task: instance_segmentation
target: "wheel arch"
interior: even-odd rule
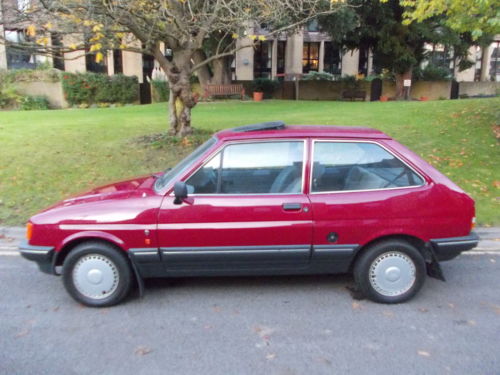
[[[368,250],[372,246],[381,242],[392,240],[401,240],[409,243],[417,249],[421,253],[426,263],[431,261],[430,255],[427,249],[427,245],[425,241],[418,237],[413,235],[398,233],[393,234],[388,234],[382,235],[371,240],[366,243],[358,248],[351,262],[350,268],[350,272],[352,272],[353,268],[360,256]]]
[[[65,259],[72,249],[73,249],[80,244],[86,242],[98,242],[113,246],[115,248],[120,251],[125,252],[124,242],[117,237],[108,233],[91,231],[86,232],[79,232],[67,237],[56,250],[53,266],[61,266],[64,262]]]

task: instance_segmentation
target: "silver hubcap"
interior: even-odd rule
[[[397,251],[391,251],[382,254],[374,260],[370,267],[369,274],[370,285],[379,293],[385,296],[398,296],[407,292],[414,284],[416,280],[416,268],[411,258],[405,254]]]
[[[118,270],[115,264],[108,258],[99,254],[89,254],[80,258],[74,267],[72,275],[74,284],[79,293],[80,293],[86,297],[94,299],[103,299],[114,293],[118,286],[119,280]]]

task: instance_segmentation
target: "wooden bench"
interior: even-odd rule
[[[364,101],[366,97],[366,91],[358,90],[346,90],[342,92],[342,99],[348,99],[352,101],[359,99]]]
[[[213,96],[223,96],[240,95],[242,100],[244,100],[245,90],[242,84],[224,84],[220,85],[208,85],[204,86],[204,98],[207,99]]]

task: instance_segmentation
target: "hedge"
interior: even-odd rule
[[[122,103],[120,104],[132,103],[138,100],[139,92],[139,85],[137,77],[133,76],[132,77],[119,74],[111,76],[95,73],[63,73],[62,80],[64,93],[67,101],[72,105],[103,103]]]

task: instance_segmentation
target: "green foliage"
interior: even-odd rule
[[[10,109],[17,108],[22,98],[22,96],[17,93],[14,86],[10,82],[6,81],[0,79],[0,109]]]
[[[109,76],[103,74],[93,73],[64,73],[62,79],[65,96],[68,102],[72,105],[90,104],[106,102],[107,103],[132,103],[138,99],[138,81],[136,76],[131,77],[120,74]]]
[[[0,73],[0,80],[6,80],[12,82],[59,82],[61,78],[61,72],[56,69],[44,69],[38,68],[36,69],[21,69],[11,70],[5,71]]]
[[[253,80],[252,85],[252,91],[257,92],[262,92],[264,93],[264,97],[267,98],[271,97],[275,89],[279,87],[279,81],[266,78],[257,78]]]
[[[49,102],[47,98],[43,96],[32,96],[28,95],[23,97],[20,102],[20,109],[23,110],[48,110],[49,108]]]
[[[432,81],[444,81],[453,79],[449,69],[431,64],[427,64],[423,70],[419,67],[413,70],[413,80]]]
[[[486,34],[494,35],[500,33],[500,10],[498,0],[406,0],[403,2],[407,7],[405,13],[405,23],[409,24],[413,21],[421,22],[436,16],[445,16],[446,25],[459,32],[470,32],[474,41]]]
[[[310,71],[310,72],[304,75],[303,75],[302,79],[305,80],[311,80],[330,81],[334,81],[336,77],[332,74],[326,72],[322,72]]]
[[[154,80],[151,80],[152,91],[153,101],[156,102],[167,102],[169,99],[170,92],[169,88],[168,81],[161,80],[157,80],[153,79]]]

